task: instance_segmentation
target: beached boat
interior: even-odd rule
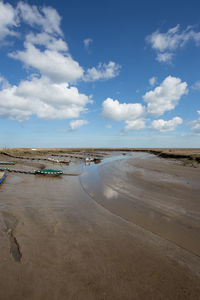
[[[0,183],[2,183],[6,176],[6,172],[0,172]]]
[[[94,158],[92,157],[86,157],[85,160],[85,162],[93,162],[94,160]]]
[[[46,159],[52,162],[57,163],[69,164],[70,162],[71,161],[61,160],[52,158],[48,158]]]
[[[94,158],[94,163],[98,164],[99,163],[101,162],[101,158]]]
[[[59,163],[59,160],[58,160],[50,157],[46,159],[49,161],[50,161],[54,162]]]
[[[87,157],[86,156],[85,161],[86,165],[90,165],[91,162],[95,162],[93,163],[97,164],[101,162],[101,158]]]
[[[69,159],[68,161],[64,160],[60,160],[59,163],[66,164],[70,164],[70,163]]]
[[[36,170],[35,172],[36,176],[37,174],[42,175],[52,175],[56,176],[64,174],[63,173],[63,171],[59,170],[47,169],[43,169],[41,170]]]

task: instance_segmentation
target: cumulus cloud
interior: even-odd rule
[[[79,80],[82,80],[88,82],[100,80],[105,80],[110,79],[115,77],[119,74],[120,66],[114,62],[110,62],[107,64],[99,64],[97,68],[93,67],[84,72],[84,69],[80,66],[78,62],[73,59],[69,52],[62,52],[67,49],[67,44],[61,39],[56,39],[52,38],[45,34],[35,35],[32,34],[27,36],[26,42],[24,44],[26,49],[22,51],[17,51],[13,53],[9,53],[9,57],[22,61],[27,67],[31,67],[36,69],[43,75],[47,76],[53,80],[62,82],[66,81],[71,83],[75,83]],[[47,49],[43,50],[43,51],[36,47],[34,44],[45,45]]]
[[[124,132],[131,130],[138,130],[142,129],[146,127],[146,123],[144,119],[143,118],[141,119],[131,120],[127,120],[125,121],[125,125],[123,131],[126,131]]]
[[[29,80],[23,80],[17,85],[12,85],[7,82],[5,78],[0,77],[0,117],[4,117],[20,121],[28,120],[33,115],[43,119],[54,119],[79,118],[81,113],[87,110],[86,105],[93,102],[90,97],[80,93],[77,88],[69,85],[78,82],[78,80],[91,81],[113,78],[118,75],[120,66],[111,61],[107,64],[99,64],[97,68],[90,68],[86,72],[72,56],[69,51],[68,45],[64,40],[62,31],[60,27],[61,18],[57,11],[51,7],[31,5],[20,1],[15,8],[9,4],[4,4],[1,0],[0,5],[0,40],[9,35],[17,35],[12,29],[24,22],[29,30],[24,39],[24,49],[9,53],[9,57],[21,61],[25,67],[29,69]],[[79,121],[70,126],[81,126],[85,120],[78,120]],[[88,46],[91,44],[91,40],[86,38],[85,45]]]
[[[151,44],[152,48],[157,52],[157,60],[161,62],[170,62],[176,49],[183,47],[186,43],[193,40],[198,47],[200,44],[200,32],[195,32],[190,25],[185,30],[181,31],[179,25],[176,26],[170,29],[167,32],[163,33],[159,32],[158,30],[154,32],[146,38],[147,42]]]
[[[5,37],[10,36],[14,36],[18,34],[13,30],[13,29],[18,26],[17,17],[15,10],[9,3],[5,3],[2,1],[0,1],[0,41],[2,41]]]
[[[17,15],[19,20],[28,24],[32,27],[36,27],[41,32],[37,33],[31,32],[25,36],[24,50],[16,51],[8,54],[10,57],[21,61],[27,67],[35,68],[40,74],[48,77],[52,80],[58,82],[74,82],[83,77],[84,71],[77,61],[74,60],[70,54],[67,43],[62,38],[62,32],[60,28],[60,24],[61,18],[55,9],[51,7],[46,7],[46,6],[38,8],[37,6],[28,4],[23,2],[19,2],[15,10],[10,4],[8,7],[12,12],[12,16]]]
[[[86,50],[88,50],[90,45],[91,45],[93,41],[91,38],[87,38],[83,40],[84,46]]]
[[[154,76],[149,79],[149,83],[152,87],[153,86],[155,85],[157,81],[157,77]]]
[[[88,121],[86,120],[74,120],[70,122],[69,125],[69,130],[72,131],[76,130],[82,126],[88,124]]]
[[[18,86],[14,85],[13,86],[9,85],[0,90],[0,117],[5,117],[13,120],[22,121],[28,120],[33,114],[42,119],[46,119],[50,120],[57,119],[78,118],[81,112],[86,111],[86,105],[93,102],[88,96],[79,93],[78,89],[75,87],[69,87],[69,85],[65,83],[58,83],[52,82],[48,77],[43,77],[39,78],[34,78],[30,80],[21,81]]]
[[[5,88],[9,88],[10,86],[9,82],[2,76],[0,76],[0,90]]]
[[[190,123],[191,128],[194,133],[200,135],[200,110],[198,110],[197,113],[199,114],[199,118],[196,120],[194,120],[191,122]]]
[[[110,61],[108,64],[104,63],[105,64],[99,63],[99,64],[96,69],[95,67],[91,68],[88,69],[83,79],[85,81],[90,81],[103,80],[110,79],[116,77],[119,73],[120,69],[120,65],[119,65],[114,62]]]
[[[21,19],[32,27],[35,27],[40,29],[43,31],[51,34],[62,35],[62,32],[60,28],[61,17],[60,16],[54,8],[45,6],[38,9],[38,7],[34,5],[30,5],[26,3],[20,1],[17,6],[16,10]]]
[[[144,117],[146,113],[146,110],[144,106],[143,106],[139,103],[124,103],[120,104],[118,100],[113,100],[112,98],[108,98],[103,102],[102,107],[103,105],[103,111],[101,116],[111,121],[125,121],[125,125],[122,131],[122,133],[130,130],[138,130],[144,128],[145,128],[145,122]]]
[[[47,49],[57,51],[68,51],[68,46],[66,42],[61,38],[56,38],[48,33],[42,32],[37,34],[31,33],[26,36],[25,46],[27,43],[27,45],[31,44],[36,45],[45,46]]]
[[[51,7],[46,7],[46,6],[38,8],[38,7],[34,5],[30,5],[21,1],[14,8],[11,4],[0,1],[0,40],[4,39],[7,35],[17,35],[15,28],[20,25],[21,21],[27,24],[44,32],[49,33],[55,35],[62,35],[62,30],[61,32],[60,26],[61,18],[55,9]]]
[[[119,74],[120,66],[114,62],[111,61],[107,64],[100,63],[97,67],[89,68],[86,72],[71,55],[67,44],[62,37],[63,35],[60,27],[61,17],[54,8],[44,6],[39,8],[35,5],[30,5],[27,3],[19,2],[15,8],[9,4],[4,4],[0,2],[0,22],[0,39],[7,35],[16,34],[8,28],[17,25],[16,18],[19,22],[23,22],[40,31],[37,33],[30,32],[26,36],[24,44],[24,49],[9,53],[10,57],[21,61],[26,67],[35,69],[42,75],[47,76],[52,80],[59,82],[66,82],[75,83],[79,80],[90,81],[113,78]],[[84,40],[85,47],[89,47],[92,41],[93,40],[89,38]]]
[[[174,109],[183,95],[187,93],[187,83],[180,80],[182,79],[170,76],[169,76],[164,79],[162,83],[153,90],[148,92],[143,96],[143,100],[147,103],[147,106],[143,106],[142,104],[138,103],[121,103],[117,100],[113,100],[112,98],[107,98],[102,104],[102,112],[101,116],[105,118],[110,121],[125,121],[124,127],[122,130],[122,134],[128,131],[133,130],[138,130],[146,128],[152,128],[163,132],[175,130],[176,126],[182,123],[182,119],[180,117],[176,117],[171,120],[167,121],[161,119],[159,120],[154,120],[150,126],[146,126],[146,118],[147,114],[155,116],[159,116],[163,114],[167,111]],[[157,80],[156,76],[149,79],[150,85],[154,85]]]
[[[150,127],[153,129],[161,132],[174,131],[177,126],[178,125],[182,124],[183,120],[179,117],[174,117],[172,120],[166,121],[162,119],[156,120],[155,120],[152,122]]]
[[[141,118],[145,115],[145,108],[139,103],[124,103],[120,104],[118,100],[114,100],[111,98],[107,98],[103,103],[103,109],[102,116],[111,121],[118,121],[135,120]]]
[[[10,53],[9,56],[15,59],[21,60],[27,67],[32,67],[36,69],[43,75],[47,76],[53,80],[59,82],[75,82],[83,76],[84,71],[82,67],[68,54],[64,54],[57,51],[47,49],[43,51],[37,48],[31,43],[25,43],[25,51],[18,51],[14,53]]]
[[[182,96],[188,92],[187,89],[187,84],[186,82],[182,82],[180,78],[173,77],[171,76],[167,76],[163,81],[160,86],[157,87],[152,91],[147,92],[143,97],[144,100],[147,104],[147,108],[148,112],[152,115],[159,116],[163,114],[164,112],[169,111],[175,108],[179,101]]]

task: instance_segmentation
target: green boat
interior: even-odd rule
[[[97,164],[101,162],[101,158],[94,158],[94,163]]]
[[[46,175],[53,175],[55,176],[64,174],[63,173],[63,171],[59,170],[47,169],[43,169],[41,170],[37,170],[36,169],[35,174]]]

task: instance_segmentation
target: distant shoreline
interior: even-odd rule
[[[198,166],[200,163],[200,148],[0,148],[0,155],[7,156],[14,158],[22,158],[33,157],[39,155],[50,155],[66,153],[80,153],[93,154],[100,151],[105,152],[113,151],[119,152],[117,151],[124,152],[144,152],[156,155],[163,158],[168,158],[172,159],[181,160],[185,164],[190,164],[193,166]]]

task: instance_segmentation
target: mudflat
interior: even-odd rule
[[[71,155],[71,161],[69,165],[52,163],[46,160],[47,154],[40,157],[38,152],[34,160],[2,156],[2,160],[16,161],[15,168],[29,170],[43,167],[62,169],[65,174],[60,177],[49,177],[26,174],[9,173],[4,183],[0,187],[0,299],[138,299],[200,299],[200,186],[199,182],[200,168],[174,160],[164,159],[148,153],[132,153],[108,152],[99,151],[94,154],[104,157],[102,163],[85,166],[83,159],[85,152],[59,154],[62,160]]]

